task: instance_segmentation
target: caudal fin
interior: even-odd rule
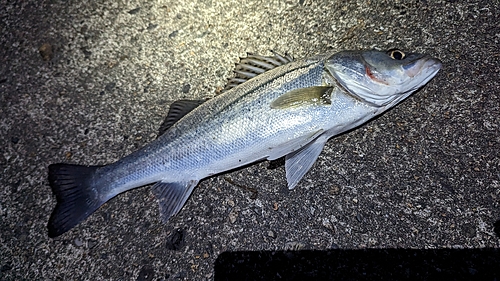
[[[57,203],[55,208],[52,213],[48,223],[48,235],[52,238],[56,237],[66,232],[85,219],[102,205],[105,203],[100,197],[97,190],[92,184],[92,178],[95,172],[100,166],[86,166],[66,164],[55,164],[49,165],[49,174],[48,178],[52,191],[56,197]]]

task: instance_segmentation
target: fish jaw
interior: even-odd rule
[[[442,66],[442,64],[438,59],[422,54],[410,54],[395,58],[391,57],[390,52],[370,51],[345,51],[334,54],[330,57],[325,64],[327,70],[345,90],[362,101],[375,107],[379,107],[383,111],[387,110],[407,97],[431,80],[435,76]]]

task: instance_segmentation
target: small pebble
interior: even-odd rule
[[[330,195],[338,195],[340,192],[340,187],[338,186],[332,186],[329,191]]]
[[[84,244],[83,243],[81,239],[77,238],[74,240],[74,242],[75,246],[80,247]]]
[[[359,222],[362,222],[363,219],[361,215],[359,213],[358,215],[357,213],[356,218]]]
[[[134,9],[133,9],[129,11],[127,12],[132,15],[137,14],[140,10],[142,8],[139,7]]]
[[[178,30],[176,30],[174,31],[167,36],[171,39],[177,36],[178,34]]]
[[[115,88],[116,84],[117,83],[111,82],[107,84],[106,83],[105,90],[108,92],[110,92]]]
[[[45,43],[40,46],[39,51],[40,55],[41,55],[43,60],[46,61],[50,61],[53,57],[53,48],[51,44]]]
[[[88,59],[89,59],[92,54],[92,52],[88,50],[88,48],[86,47],[82,47],[81,49],[83,53],[85,58]]]
[[[139,281],[146,281],[153,280],[154,278],[154,269],[152,265],[147,264],[142,267],[136,280]]]
[[[237,219],[238,215],[238,213],[234,210],[232,211],[231,211],[229,215],[229,219],[231,223],[235,223]]]
[[[177,228],[179,229],[175,229],[169,237],[167,237],[166,246],[167,249],[177,251],[181,249],[184,245],[185,232],[183,229]]]
[[[284,249],[290,251],[296,251],[303,250],[306,246],[307,245],[303,242],[299,241],[292,241],[290,242],[286,242],[285,245]]]
[[[96,241],[91,240],[89,241],[88,242],[88,248],[92,249],[93,248],[96,246],[97,246],[98,242]]]

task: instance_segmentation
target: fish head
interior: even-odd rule
[[[343,51],[335,54],[328,58],[325,64],[326,69],[343,88],[352,95],[370,105],[387,109],[398,103],[432,79],[442,66],[442,63],[437,59],[427,55],[414,53],[406,54],[399,50],[394,49],[386,52],[371,50],[373,51]]]

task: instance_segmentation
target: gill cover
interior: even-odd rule
[[[345,51],[334,54],[329,58],[325,64],[326,69],[337,81],[348,92],[359,99],[375,107],[389,107],[394,105],[428,82],[438,72],[442,65],[440,61],[427,55],[413,53],[406,54],[398,50],[392,50],[385,52],[371,50],[373,51]]]

